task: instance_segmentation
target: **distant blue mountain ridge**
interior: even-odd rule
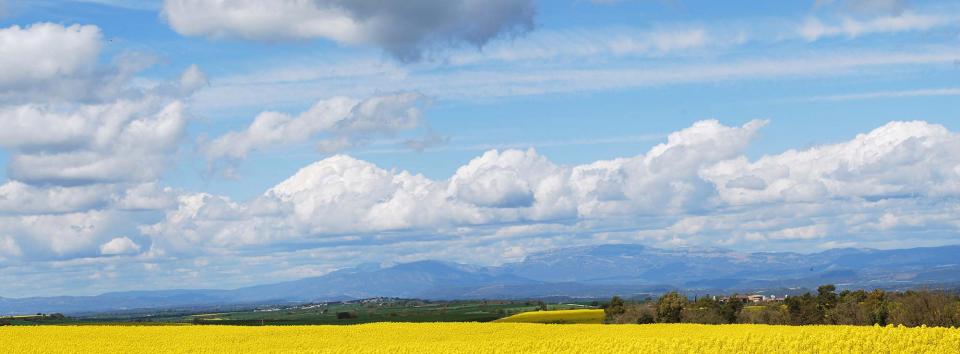
[[[840,288],[871,288],[901,289],[923,287],[960,287],[960,245],[936,247],[884,250],[853,248],[834,249],[812,254],[785,252],[746,253],[716,248],[693,248],[663,249],[631,244],[604,245],[563,248],[529,255],[523,261],[496,267],[487,267],[436,261],[421,261],[384,267],[366,265],[340,270],[321,276],[291,281],[226,290],[205,289],[116,292],[93,296],[72,296],[17,298],[0,298],[0,314],[46,313],[57,312],[71,314],[142,309],[333,301],[378,297],[393,297],[435,299],[522,299],[563,297],[568,298],[602,298],[614,295],[629,296],[655,295],[670,290],[680,290],[688,293],[713,294],[814,288],[822,284],[836,284]]]

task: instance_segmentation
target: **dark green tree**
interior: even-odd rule
[[[726,301],[721,305],[719,309],[720,315],[726,323],[737,323],[738,316],[742,310],[745,305],[743,301],[732,296],[730,299]]]
[[[664,323],[679,323],[682,318],[682,313],[687,301],[687,298],[675,291],[662,295],[657,303],[657,322]]]
[[[831,284],[819,286],[817,290],[817,308],[823,319],[821,323],[832,323],[833,321],[829,318],[827,316],[833,308],[835,308],[839,301],[839,297],[836,293],[836,287]]]
[[[720,313],[721,305],[719,302],[709,297],[696,298],[693,302],[687,303],[682,312],[682,322],[687,323],[718,324],[727,323],[726,319]]]
[[[605,323],[615,323],[617,317],[625,313],[625,305],[623,300],[618,296],[613,296],[609,304],[604,308],[605,318]]]
[[[808,292],[800,296],[794,296],[787,298],[785,302],[788,308],[790,323],[794,325],[823,324],[823,316],[818,306],[817,298],[813,296]]]
[[[876,289],[869,293],[863,302],[862,305],[869,314],[871,318],[872,324],[878,324],[885,327],[889,322],[889,308],[888,308],[886,292],[884,290]]]
[[[870,317],[862,304],[867,299],[867,293],[862,290],[850,291],[844,290],[839,295],[839,300],[835,306],[825,312],[825,321],[830,324],[859,325],[866,325],[873,324]]]

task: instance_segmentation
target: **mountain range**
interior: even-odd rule
[[[568,298],[603,298],[616,294],[624,296],[648,296],[675,289],[698,294],[763,291],[784,292],[831,283],[841,288],[876,288],[899,289],[915,287],[953,287],[960,283],[960,245],[950,246],[887,250],[844,248],[809,254],[786,252],[747,253],[715,248],[663,249],[631,244],[606,245],[565,248],[529,255],[522,261],[495,267],[476,266],[437,261],[421,261],[385,267],[367,265],[335,271],[322,276],[228,290],[204,289],[114,292],[95,296],[72,296],[17,298],[0,298],[0,315],[45,312],[59,312],[69,314],[161,308],[332,301],[378,297],[395,297],[433,299],[520,299],[561,297]]]

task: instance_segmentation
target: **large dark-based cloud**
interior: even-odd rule
[[[323,38],[346,44],[366,44],[378,46],[401,60],[410,61],[419,59],[424,51],[439,46],[464,43],[480,47],[493,38],[505,33],[529,31],[533,26],[535,5],[533,0],[420,0],[398,1],[370,0],[230,0],[216,1],[194,0],[168,0],[164,2],[163,16],[174,30],[182,35],[267,41]]]

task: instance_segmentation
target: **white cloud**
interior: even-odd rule
[[[119,96],[133,97],[141,94],[140,89],[129,85],[132,77],[155,62],[155,56],[130,51],[118,54],[107,64],[102,63],[100,56],[104,44],[100,29],[93,25],[64,25],[49,23],[38,23],[25,27],[13,26],[0,29],[0,66],[5,69],[0,71],[0,104],[51,103],[63,104],[86,103],[101,103],[116,100]]]
[[[131,246],[122,240],[109,241],[117,235],[137,231],[136,225],[174,204],[176,191],[155,185],[182,142],[189,116],[184,102],[187,97],[206,85],[206,76],[195,66],[190,66],[177,78],[164,83],[153,80],[134,80],[134,75],[152,63],[152,59],[135,53],[118,55],[108,64],[100,64],[101,33],[96,26],[66,25],[41,23],[22,28],[14,26],[0,30],[0,124],[0,146],[8,156],[6,181],[0,185],[0,233],[5,259],[29,262],[95,257],[103,253],[127,252]]]
[[[426,98],[417,93],[406,92],[402,93],[380,95],[361,100],[345,97],[337,97],[317,102],[308,110],[296,116],[292,116],[278,112],[264,112],[258,115],[246,130],[231,132],[215,139],[203,147],[204,153],[210,162],[221,158],[243,159],[251,151],[267,147],[294,144],[315,140],[318,144],[318,149],[323,152],[330,152],[364,143],[372,137],[395,134],[399,132],[416,128],[421,124],[421,107]]]
[[[243,203],[208,194],[181,196],[177,209],[169,211],[164,221],[141,228],[151,238],[156,254],[193,254],[268,245],[288,249],[313,245],[366,247],[430,243],[436,247],[492,247],[504,251],[526,245],[536,249],[551,248],[553,237],[583,235],[585,242],[646,242],[658,245],[734,245],[746,242],[770,245],[859,241],[889,243],[887,231],[913,225],[937,225],[948,233],[960,226],[955,214],[935,213],[929,203],[946,203],[951,210],[960,210],[948,200],[960,194],[960,163],[950,153],[957,150],[957,135],[942,127],[922,122],[893,122],[847,142],[764,157],[752,163],[741,155],[764,121],[752,121],[740,127],[727,127],[716,121],[703,121],[670,135],[666,141],[641,155],[574,166],[558,166],[533,150],[489,151],[465,164],[449,179],[433,180],[419,175],[385,170],[367,162],[341,155],[318,161],[251,201]],[[900,217],[883,216],[895,209]]]
[[[472,160],[466,165],[459,168],[450,180],[447,190],[448,195],[462,201],[482,207],[507,208],[528,207],[532,206],[536,200],[534,187],[540,186],[548,179],[559,173],[559,168],[531,149],[525,152],[516,150],[508,150],[501,153],[495,150],[488,151],[481,156]]]
[[[16,181],[5,185],[5,196],[27,203],[21,212],[34,212],[49,207],[50,211],[78,211],[83,207],[93,207],[101,203],[91,190],[112,192],[123,188],[107,185],[77,188],[62,187],[107,183],[152,181],[159,176],[171,152],[175,151],[184,132],[187,116],[181,99],[203,86],[207,79],[195,66],[190,66],[178,80],[149,87],[137,87],[131,84],[132,75],[149,65],[150,60],[135,54],[120,55],[108,66],[97,65],[102,44],[100,30],[95,26],[39,23],[23,28],[16,26],[0,29],[0,76],[0,147],[10,152],[7,177]],[[44,191],[39,185],[52,186]]]
[[[429,223],[434,219],[429,215],[443,212],[441,198],[430,198],[436,188],[431,181],[422,176],[403,172],[395,174],[367,162],[340,155],[318,162],[301,170],[296,174],[268,191],[266,195],[291,204],[298,224],[305,224],[309,233],[353,232],[357,230],[371,231],[393,228],[406,228]],[[437,212],[426,212],[425,199],[429,199],[439,207]]]
[[[90,74],[94,68],[101,49],[101,34],[98,27],[90,25],[76,25],[66,26],[50,23],[37,23],[24,28],[16,25],[0,29],[0,67],[5,69],[0,71],[0,90],[6,90],[67,77]]]
[[[725,161],[702,171],[701,175],[716,185],[719,195],[726,203],[738,205],[745,204],[807,201],[812,202],[832,198],[890,198],[918,196],[933,198],[960,196],[960,176],[954,170],[960,163],[960,159],[955,152],[960,150],[960,135],[950,132],[944,126],[918,122],[892,122],[844,143],[820,146],[804,150],[791,150],[781,154],[766,156],[754,162],[741,158]],[[740,183],[747,180],[752,182],[748,184]]]
[[[315,218],[329,218],[331,222],[340,220],[340,224],[346,224],[352,226],[353,222],[365,219],[364,213],[380,201],[387,200],[402,185],[400,180],[395,181],[395,176],[391,173],[367,162],[354,159],[344,155],[336,155],[313,164],[302,169],[293,176],[273,187],[266,193],[282,201],[293,202],[294,212],[298,218],[305,221]],[[333,227],[324,223],[316,223],[322,227]]]
[[[272,1],[252,0],[212,1],[194,0],[165,0],[162,14],[173,29],[183,35],[217,38],[238,38],[269,41],[323,38],[346,44],[369,44],[378,46],[402,60],[414,60],[419,58],[423,51],[439,45],[462,43],[480,46],[500,34],[513,31],[526,31],[532,28],[535,5],[531,0],[421,0],[398,3],[390,2],[331,0],[292,0]]]
[[[764,122],[753,121],[741,127],[726,127],[715,121],[704,121],[669,136],[668,141],[637,157],[574,167],[557,166],[532,150],[490,151],[466,164],[447,180],[436,181],[406,172],[390,172],[369,163],[341,155],[322,160],[304,168],[260,197],[248,203],[237,203],[225,198],[203,194],[181,197],[178,209],[167,213],[167,221],[143,228],[144,233],[151,235],[159,247],[169,247],[180,251],[193,249],[207,242],[222,246],[237,246],[297,240],[335,240],[342,234],[363,234],[403,230],[426,230],[431,233],[463,226],[585,218],[601,219],[638,213],[664,215],[702,209],[711,204],[713,190],[708,183],[697,176],[697,171],[704,166],[739,155]],[[619,174],[619,179],[607,179]]]
[[[169,187],[161,187],[154,182],[131,184],[94,184],[69,186],[47,185],[31,185],[16,180],[0,184],[0,215],[27,215],[72,213],[95,209],[111,209],[137,211],[158,210],[165,210],[176,205],[176,191]]]
[[[127,188],[121,193],[115,194],[113,198],[114,206],[119,209],[124,210],[166,210],[176,206],[176,197],[178,193],[169,187],[161,187],[155,182],[148,182],[135,185]]]
[[[140,251],[140,246],[127,237],[117,237],[103,244],[99,247],[100,253],[104,255],[114,255],[135,254]]]
[[[854,38],[865,35],[884,33],[892,33],[912,31],[924,31],[956,22],[959,19],[941,15],[922,14],[911,12],[906,12],[895,15],[880,16],[866,20],[862,20],[843,16],[837,23],[825,23],[821,20],[816,18],[810,18],[797,30],[800,36],[809,41],[813,41],[826,37],[844,36],[848,38]]]
[[[28,185],[17,181],[8,181],[0,186],[0,214],[27,214],[58,213],[82,211],[102,206],[105,202],[105,198],[112,194],[112,186],[104,185],[77,186],[73,187],[54,186],[46,188]]]
[[[576,167],[572,170],[571,184],[581,201],[578,208],[581,215],[598,216],[621,213],[658,213],[666,211],[677,212],[709,208],[715,189],[697,175],[699,170],[721,161],[735,157],[742,153],[756,133],[767,122],[756,120],[737,128],[726,127],[715,120],[698,122],[686,129],[670,134],[667,142],[654,147],[646,154],[632,158],[598,162]]]
[[[16,26],[0,30],[0,49],[11,55],[0,55],[0,60],[24,60],[4,65],[24,70],[0,70],[0,101],[7,101],[0,108],[0,147],[9,151],[8,177],[29,184],[71,185],[97,183],[152,181],[159,176],[172,152],[176,151],[184,132],[188,116],[182,100],[207,84],[206,77],[196,66],[189,66],[178,79],[144,86],[131,84],[132,75],[149,65],[150,60],[135,54],[120,55],[107,67],[96,67],[101,39],[99,29],[94,26],[64,26],[42,23],[22,29]]]
[[[403,171],[392,171],[341,154],[310,164],[256,198],[242,202],[207,193],[179,194],[151,183],[127,187],[105,198],[113,209],[125,204],[168,209],[161,221],[140,223],[138,235],[116,225],[130,216],[117,211],[75,212],[37,216],[0,216],[0,255],[5,261],[55,259],[65,267],[123,261],[124,257],[97,257],[112,254],[131,254],[154,265],[131,264],[139,272],[148,272],[167,282],[218,278],[226,284],[262,283],[257,274],[275,274],[293,278],[322,259],[324,271],[367,261],[398,262],[432,258],[492,264],[520,258],[527,252],[564,246],[618,242],[638,242],[658,246],[716,246],[771,250],[844,245],[895,247],[954,243],[959,225],[960,163],[955,157],[957,134],[943,127],[922,122],[893,122],[840,143],[790,151],[753,160],[741,156],[765,121],[753,121],[740,126],[726,126],[716,121],[703,121],[669,135],[665,142],[640,155],[575,166],[558,165],[533,150],[489,151],[473,159],[448,178],[435,180]],[[113,270],[90,266],[88,273],[108,274]]]
[[[3,134],[10,137],[2,145],[12,152],[8,167],[9,176],[15,180],[32,183],[79,184],[102,182],[137,181],[153,180],[159,176],[171,152],[176,150],[184,131],[187,119],[182,102],[152,97],[136,101],[122,100],[110,104],[87,105],[60,110],[54,106],[33,104],[22,106],[0,108],[0,122],[7,128]],[[40,126],[57,127],[53,134],[45,134],[46,129],[35,129]]]
[[[108,210],[85,210],[85,211],[56,214],[14,215],[10,216],[0,215],[0,234],[5,234],[12,238],[20,250],[20,257],[25,260],[43,260],[96,256],[97,248],[102,242],[109,240],[110,234],[137,221],[129,219],[131,215],[124,215]]]

